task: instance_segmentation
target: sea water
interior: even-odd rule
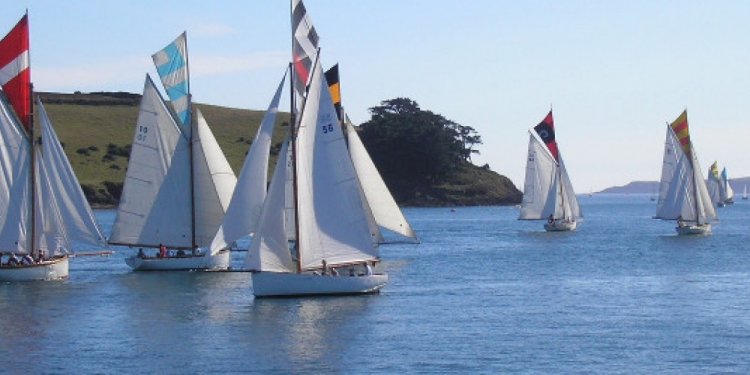
[[[381,246],[382,265],[391,280],[380,295],[367,296],[254,300],[248,272],[131,272],[122,260],[134,250],[117,247],[113,256],[72,258],[68,281],[0,284],[0,372],[27,373],[204,373],[260,372],[265,373],[626,373],[749,373],[750,365],[750,203],[743,201],[719,210],[720,221],[710,237],[677,237],[672,223],[652,219],[656,205],[645,195],[579,197],[585,218],[575,233],[545,233],[540,221],[518,221],[516,207],[485,207],[404,209],[422,242],[418,245],[396,244]],[[107,234],[111,228],[114,211],[95,212]],[[233,265],[239,268],[246,253],[233,254]]]

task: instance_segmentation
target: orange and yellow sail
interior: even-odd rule
[[[670,124],[670,126],[674,132],[678,139],[682,148],[686,155],[691,156],[691,144],[686,109],[677,119]]]

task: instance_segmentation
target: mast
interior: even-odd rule
[[[296,129],[296,123],[295,100],[296,94],[294,84],[294,80],[295,76],[293,66],[294,62],[290,62],[289,66],[290,72],[290,136],[291,140],[293,192],[295,221],[295,253],[297,260],[297,273],[301,273],[301,263],[299,233],[300,235],[298,208],[298,191],[297,176],[296,153],[296,138],[297,134]]]
[[[184,124],[189,126],[189,136],[188,143],[190,170],[189,174],[190,178],[190,194],[191,216],[191,249],[197,249],[196,238],[195,198],[194,175],[194,158],[193,145],[194,121],[192,100],[192,96],[190,88],[189,59],[188,46],[186,32],[185,34],[185,63],[187,72],[188,104],[188,112],[190,117],[189,124]]]
[[[28,115],[27,113],[29,127],[31,151],[30,162],[30,187],[31,191],[30,210],[30,216],[31,226],[30,230],[31,240],[31,246],[30,253],[33,258],[37,258],[36,241],[36,231],[35,227],[36,215],[35,210],[36,212],[36,173],[35,162],[36,164],[35,147],[34,116],[33,83],[29,82],[29,96],[30,108]],[[28,54],[28,64],[30,70],[31,62],[30,46],[29,45]],[[27,23],[28,21],[28,8],[26,11]]]

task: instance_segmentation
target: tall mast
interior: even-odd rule
[[[290,62],[289,66],[290,72],[290,135],[291,141],[293,184],[294,209],[295,227],[295,250],[297,261],[297,273],[301,273],[301,263],[299,233],[298,195],[296,155],[296,138],[297,134],[296,129],[296,105],[295,100],[296,96],[294,80],[295,76],[293,66],[294,62]]]
[[[33,83],[29,82],[29,99],[30,105],[29,113],[27,115],[29,127],[31,156],[30,157],[30,187],[31,191],[30,210],[30,218],[31,226],[30,230],[31,240],[31,247],[30,252],[31,256],[35,258],[37,257],[36,241],[36,230],[35,226],[36,216],[36,187],[36,169],[35,165],[36,161],[35,148],[34,117]],[[28,54],[28,64],[30,70],[31,62],[30,46],[29,45]],[[26,11],[27,23],[28,21],[28,8]]]
[[[189,147],[190,181],[190,194],[191,216],[191,249],[197,248],[196,239],[195,196],[194,198],[195,191],[194,184],[194,157],[193,148],[194,118],[193,113],[192,96],[190,88],[189,59],[188,46],[186,32],[185,35],[185,62],[187,73],[188,102],[189,124],[184,124],[189,126],[189,136],[188,143]]]

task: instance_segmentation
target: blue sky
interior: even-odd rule
[[[750,176],[748,159],[750,84],[750,1],[617,1],[305,0],[308,13],[319,34],[324,64],[340,63],[344,104],[355,122],[369,120],[367,109],[386,99],[404,96],[459,123],[474,127],[485,141],[474,161],[508,176],[522,189],[529,128],[540,122],[552,105],[554,111],[558,141],[575,189],[580,193],[634,181],[659,179],[666,123],[688,108],[692,137],[705,172],[714,159],[728,168],[730,177]],[[10,29],[28,7],[30,16],[32,77],[37,91],[142,91],[144,73],[155,74],[150,55],[172,41],[182,31],[187,29],[194,100],[238,108],[265,109],[290,56],[289,2],[282,0],[228,1],[161,1],[25,0],[6,4],[0,18],[0,35]]]

